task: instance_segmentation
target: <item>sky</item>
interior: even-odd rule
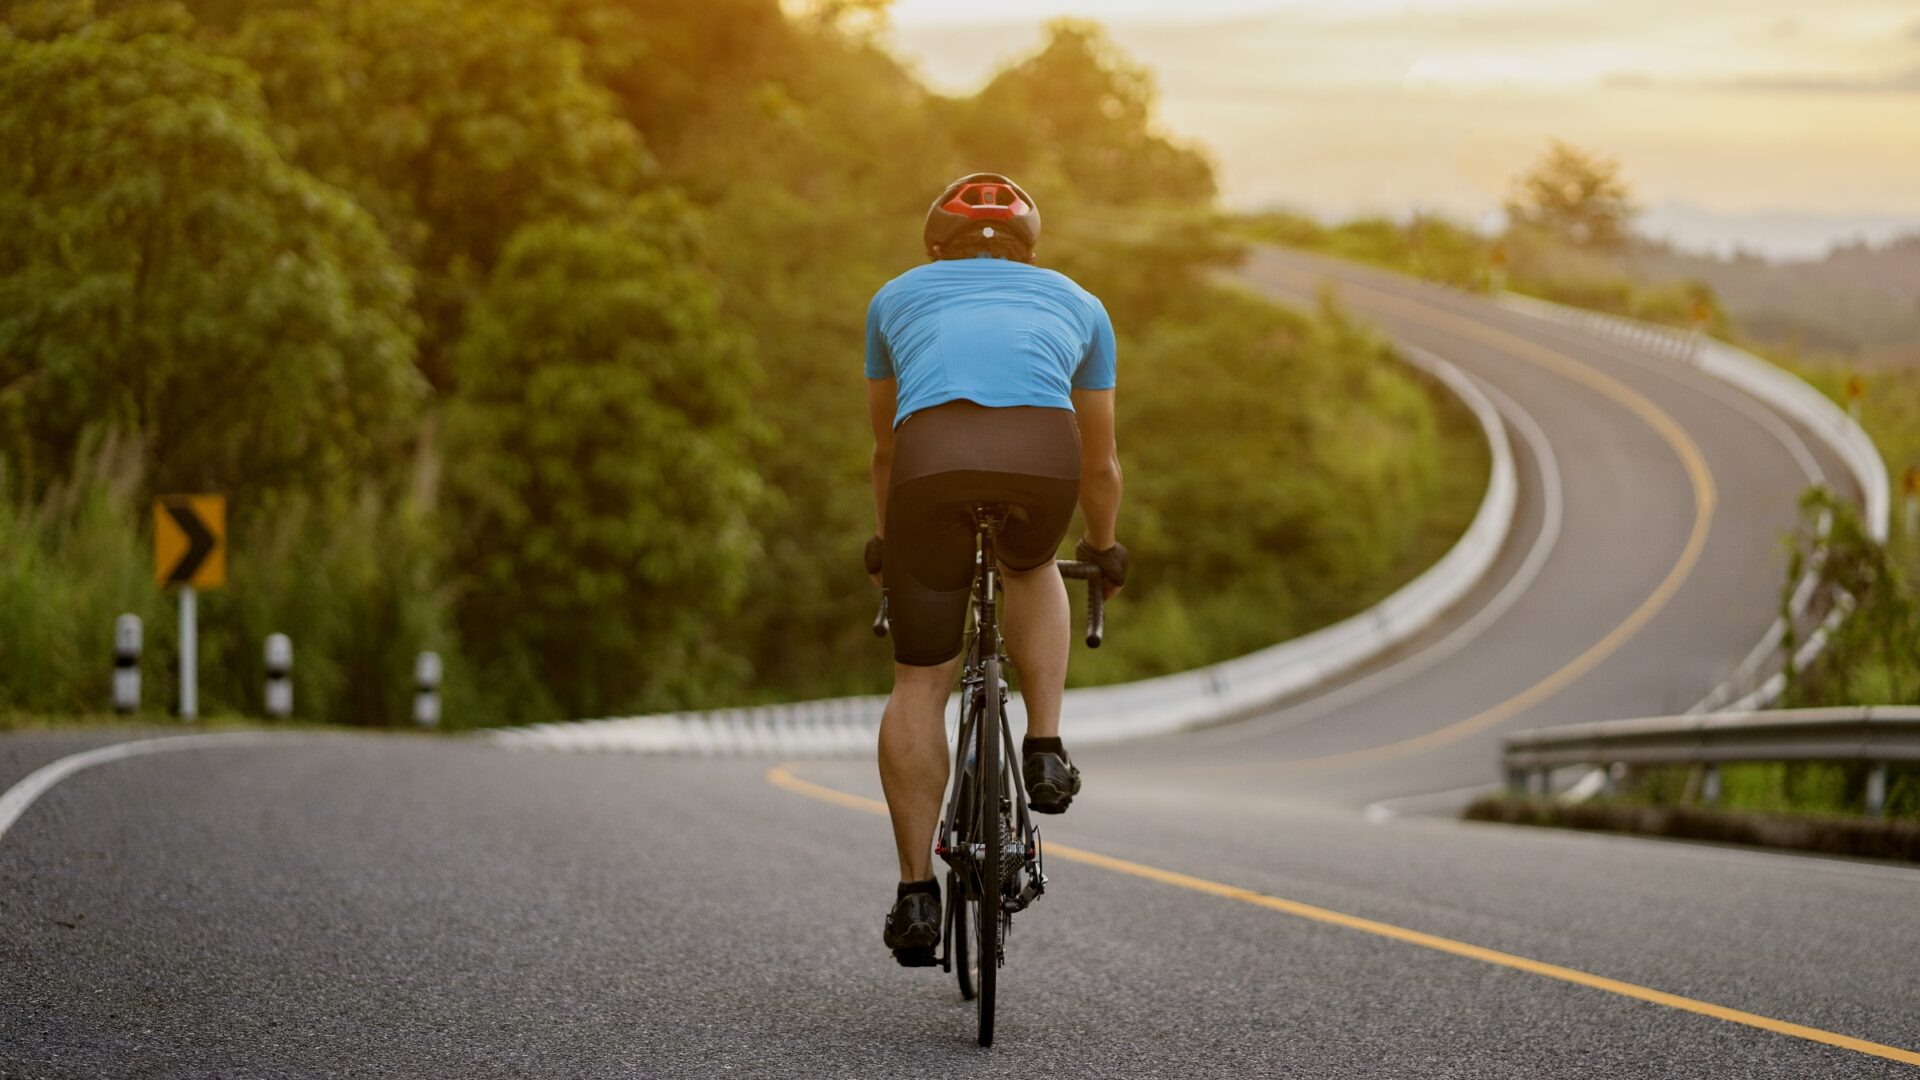
[[[1920,230],[1920,0],[1388,0],[1108,0],[1094,4],[1048,0],[894,0],[890,41],[934,87],[958,93],[979,87],[998,66],[1038,47],[1046,20],[1068,14],[1103,22],[1124,51],[1156,73],[1164,127],[1207,148],[1219,167],[1224,198],[1234,206],[1287,205],[1327,217],[1432,210],[1491,224],[1510,181],[1556,137],[1618,159],[1642,206],[1644,230],[1693,248],[1726,251],[1738,246],[1779,258],[1817,255],[1832,243]]]

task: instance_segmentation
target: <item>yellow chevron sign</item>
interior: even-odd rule
[[[217,588],[225,584],[226,573],[225,497],[221,495],[173,495],[156,498],[154,505],[155,582],[163,586],[190,586],[197,589]]]

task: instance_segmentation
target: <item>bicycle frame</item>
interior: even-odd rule
[[[1020,892],[1002,904],[1008,914],[1025,908],[1044,891],[1045,878],[1040,869],[1040,840],[1030,814],[1020,757],[1007,718],[1008,690],[1003,680],[991,687],[984,684],[987,658],[998,658],[1003,669],[1008,664],[998,618],[1000,581],[993,541],[1005,523],[1006,511],[994,505],[972,507],[977,542],[975,583],[970,600],[969,621],[960,686],[962,707],[956,742],[954,778],[935,851],[964,878],[980,857],[983,840],[962,846],[959,836],[965,816],[961,802],[973,769],[972,749],[980,735],[977,727],[986,713],[985,694],[1000,694],[1000,738],[1004,780],[1002,787],[1013,808],[1013,842],[1002,850],[1016,871],[1027,870],[1027,880]]]

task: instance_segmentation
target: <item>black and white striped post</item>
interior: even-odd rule
[[[264,694],[265,713],[270,717],[283,720],[291,715],[293,699],[291,678],[292,650],[289,637],[282,633],[274,633],[266,637],[263,656],[266,675]]]
[[[142,621],[138,615],[127,613],[119,615],[115,622],[115,649],[112,691],[114,711],[125,714],[138,711],[141,692],[140,656],[142,649]]]
[[[437,652],[425,651],[418,654],[415,667],[416,693],[414,705],[414,719],[416,724],[422,727],[436,727],[440,723],[441,715],[439,692],[442,676],[442,662]]]

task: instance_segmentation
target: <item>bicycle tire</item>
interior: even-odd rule
[[[984,662],[981,689],[984,699],[979,721],[975,726],[977,740],[975,785],[977,833],[984,854],[979,862],[980,880],[976,912],[976,985],[979,1028],[978,1043],[983,1047],[992,1045],[996,983],[1000,947],[1002,891],[1000,817],[1001,787],[1004,781],[1000,760],[1001,725],[1000,668],[998,657],[991,657]]]
[[[965,868],[949,868],[947,893],[949,970],[955,974],[963,1000],[971,1002],[975,999],[977,982],[977,958],[967,913],[977,894],[978,870],[969,861]],[[971,728],[963,727],[968,743],[958,748],[955,765],[956,796],[952,810],[953,830],[952,842],[962,850],[970,851],[979,819],[974,794]],[[969,722],[977,722],[978,716],[969,716]]]
[[[968,903],[958,892],[960,876],[950,871],[948,875],[949,891],[948,956],[964,1001],[974,1001],[977,973],[973,966],[975,951],[969,937],[970,931],[967,913]]]

